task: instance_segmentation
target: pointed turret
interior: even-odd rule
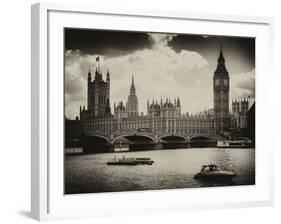
[[[110,76],[109,69],[107,69],[106,81],[109,82],[110,80]]]
[[[88,77],[88,81],[90,84],[91,80],[91,74],[90,69],[89,67]]]
[[[180,107],[180,100],[178,96],[177,101],[177,107]]]

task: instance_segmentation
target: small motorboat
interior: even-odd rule
[[[211,165],[202,165],[200,172],[197,173],[194,177],[194,179],[209,180],[217,181],[221,181],[226,180],[224,181],[230,180],[236,176],[238,175],[232,172],[219,169],[217,165],[213,164],[209,164]]]

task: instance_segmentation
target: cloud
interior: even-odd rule
[[[73,118],[78,115],[79,115],[79,106],[85,104],[86,98],[86,90],[85,85],[86,87],[85,71],[83,68],[83,62],[81,65],[81,61],[83,61],[83,59],[80,55],[80,51],[73,51],[69,50],[65,52],[65,87],[64,85],[65,91],[65,109],[66,113],[69,117]]]
[[[166,47],[168,46],[168,42],[170,42],[173,38],[174,37],[178,35],[176,34],[168,34],[152,33],[148,33],[149,37],[149,39],[151,42],[153,48]]]
[[[255,98],[255,69],[252,70],[252,71],[244,73],[235,74],[231,75],[230,90],[230,94],[232,99],[244,97],[243,98],[250,96],[251,98]]]
[[[132,73],[134,73],[136,90],[138,95],[140,111],[146,112],[146,103],[147,99],[157,99],[169,97],[174,98],[180,96],[182,103],[184,112],[210,108],[212,101],[209,92],[206,99],[204,95],[211,90],[204,83],[205,78],[210,79],[203,71],[207,70],[208,66],[208,62],[199,54],[191,51],[183,50],[178,53],[168,46],[168,42],[172,39],[174,35],[154,34],[150,34],[150,40],[152,44],[151,49],[138,50],[130,54],[117,57],[108,57],[100,55],[100,65],[104,75],[109,68],[111,76],[111,106],[115,102],[122,100],[126,101],[128,97]],[[86,83],[88,70],[90,66],[93,75],[94,68],[97,66],[95,58],[99,55],[81,55],[79,51],[67,51],[65,55],[66,65],[65,69],[66,105],[70,105],[66,110],[67,116],[74,117],[78,112],[80,103],[86,104]],[[73,105],[78,106],[76,110]],[[196,104],[197,107],[191,106]]]
[[[90,67],[93,79],[96,66],[96,57],[100,56],[100,65],[104,78],[108,68],[111,76],[111,105],[113,109],[113,103],[121,100],[126,101],[128,96],[131,83],[131,76],[134,75],[136,90],[139,102],[139,110],[146,113],[146,103],[148,99],[157,99],[169,97],[173,98],[180,97],[183,113],[188,112],[197,112],[203,110],[213,108],[213,91],[212,86],[213,76],[213,72],[208,62],[203,56],[198,53],[193,51],[183,50],[177,52],[167,45],[175,35],[159,34],[149,34],[149,39],[151,42],[151,48],[147,49],[137,50],[129,54],[112,57],[105,55],[98,55],[94,54],[90,55],[81,54],[77,51],[70,50],[65,52],[65,72],[66,102],[66,115],[72,118],[79,114],[79,105],[86,105],[87,75]],[[231,82],[232,86],[231,97],[243,94],[247,94],[250,89],[247,85],[253,83],[251,74],[239,74],[231,76]]]

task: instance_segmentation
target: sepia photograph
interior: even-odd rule
[[[64,169],[64,194],[73,194],[173,189],[212,187],[222,187],[249,185],[255,185],[255,38],[249,37],[204,35],[199,34],[136,32],[132,31],[64,28],[64,116]]]

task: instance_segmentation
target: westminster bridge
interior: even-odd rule
[[[141,132],[135,131],[137,132],[122,132],[111,134],[113,133],[93,132],[88,132],[82,135],[82,137],[80,138],[83,145],[83,151],[87,153],[103,152],[108,151],[113,151],[115,147],[120,147],[124,145],[128,146],[129,150],[141,150],[164,149],[184,148],[195,147],[204,147],[215,146],[218,140],[224,140],[225,138],[217,134],[213,133],[204,133],[188,134],[184,135],[180,133],[161,133]]]

